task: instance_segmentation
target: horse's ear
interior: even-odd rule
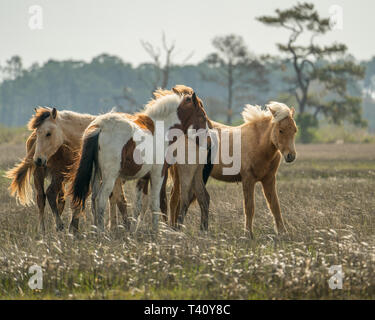
[[[270,106],[269,105],[268,109],[275,118],[277,111]]]
[[[295,114],[295,109],[293,106],[291,109],[291,115],[293,119]]]
[[[172,90],[175,94],[180,95],[179,91],[175,88],[177,87],[173,87]]]
[[[36,114],[37,112],[37,108],[35,106],[34,110]]]
[[[55,119],[56,119],[57,113],[57,112],[56,108],[53,108],[52,113],[52,118]]]
[[[195,106],[198,107],[199,105],[199,103],[195,92],[193,92],[192,99]]]

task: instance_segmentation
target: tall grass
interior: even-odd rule
[[[255,232],[256,240],[252,241],[243,233],[242,190],[241,185],[220,183],[210,180],[208,187],[211,198],[208,234],[199,232],[200,214],[199,207],[195,204],[190,208],[186,220],[186,228],[177,232],[162,224],[156,236],[150,233],[150,216],[146,214],[146,220],[137,234],[121,229],[98,236],[91,225],[92,219],[89,213],[81,222],[81,237],[75,238],[66,232],[56,233],[51,211],[46,211],[48,231],[44,237],[37,232],[37,209],[20,207],[7,195],[7,179],[0,179],[0,297],[4,299],[14,298],[103,299],[321,299],[375,299],[375,202],[373,196],[375,185],[374,149],[364,153],[365,157],[342,161],[344,153],[356,154],[358,145],[348,145],[344,151],[340,145],[332,145],[327,159],[316,157],[313,164],[317,172],[309,171],[311,164],[307,146],[301,147],[301,155],[294,165],[282,165],[279,176],[278,188],[281,207],[289,232],[288,236],[277,236],[274,231],[273,218],[268,209],[259,185],[256,190]],[[43,290],[30,290],[27,284],[30,276],[28,269],[33,263],[43,268]],[[343,288],[334,290],[329,287],[328,281],[332,275],[328,269],[333,265],[341,265],[344,273]],[[131,214],[134,201],[134,183],[128,183],[126,189]],[[66,209],[63,216],[64,222],[69,224],[70,210]],[[310,154],[319,153],[319,149],[313,148]]]

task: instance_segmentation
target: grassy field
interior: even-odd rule
[[[196,203],[190,208],[186,221],[186,228],[180,233],[161,225],[158,236],[152,236],[146,223],[138,234],[129,233],[120,228],[116,232],[108,233],[99,237],[91,228],[91,215],[82,221],[82,239],[76,239],[66,232],[56,233],[51,211],[47,212],[48,235],[41,237],[37,231],[37,212],[35,207],[25,208],[17,205],[7,192],[8,180],[0,177],[0,298],[9,299],[186,299],[375,299],[375,145],[332,145],[297,145],[298,159],[293,165],[282,164],[278,177],[278,188],[282,211],[290,234],[281,238],[275,235],[272,215],[267,208],[261,189],[257,186],[256,200],[255,229],[256,240],[252,241],[243,234],[242,192],[241,185],[220,183],[210,180],[208,187],[211,196],[209,230],[207,234],[199,232],[200,214]],[[1,144],[0,149],[0,174],[24,154],[24,146],[19,144]],[[29,273],[28,268],[35,264],[43,267],[43,290],[34,291],[28,288]],[[342,290],[331,290],[327,282],[331,276],[328,268],[333,265],[341,265],[344,273]],[[129,183],[126,188],[131,213],[134,197],[134,183]],[[66,209],[63,220],[68,224],[71,210]]]

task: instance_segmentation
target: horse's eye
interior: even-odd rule
[[[282,134],[284,132],[281,130],[279,130],[279,133]]]
[[[51,133],[49,131],[46,135],[46,137],[50,137],[51,135]]]

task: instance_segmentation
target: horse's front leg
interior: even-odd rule
[[[61,189],[58,195],[57,200],[57,206],[59,215],[61,216],[63,211],[64,211],[65,205],[65,191],[64,184],[62,184]]]
[[[243,188],[244,204],[245,226],[245,231],[250,233],[251,238],[254,239],[253,228],[253,223],[255,208],[255,202],[254,198],[255,184],[256,182],[252,176],[246,175],[242,175],[242,184]]]
[[[46,170],[45,168],[37,167],[34,172],[34,185],[36,190],[37,196],[37,202],[39,213],[39,229],[44,235],[45,231],[45,225],[44,216],[45,204],[46,196],[44,190],[44,181],[46,174]]]
[[[177,223],[178,229],[184,224],[184,220],[191,202],[194,198],[193,187],[193,181],[195,173],[195,168],[191,165],[184,165],[182,164],[177,166],[179,178],[180,190],[180,198],[177,207],[179,210],[178,214]]]
[[[72,217],[71,222],[69,228],[69,232],[75,234],[77,234],[79,230],[79,218],[81,214],[82,211],[81,208],[77,208],[72,204],[71,203]]]
[[[269,207],[274,217],[276,225],[277,231],[279,233],[284,233],[287,231],[284,224],[280,209],[279,201],[278,199],[276,187],[276,178],[275,174],[272,173],[263,180],[262,183],[264,194],[267,200],[268,204]]]
[[[134,210],[134,216],[137,221],[139,218],[139,214],[140,216],[141,212],[143,217],[142,209],[142,206],[144,197],[148,194],[148,186],[150,178],[150,177],[151,176],[147,175],[138,180],[136,186],[136,200]]]
[[[166,170],[164,178],[162,184],[160,192],[160,209],[162,213],[164,222],[167,223],[168,221],[168,217],[167,213],[168,209],[167,205],[167,201],[166,186],[168,178],[168,170]]]
[[[59,193],[60,194],[62,187],[63,181],[64,179],[62,175],[53,175],[51,183],[46,192],[47,198],[50,205],[51,209],[54,214],[56,223],[56,229],[57,231],[61,231],[64,229],[64,225],[61,219],[59,210],[57,202],[58,198]]]
[[[203,232],[208,230],[208,222],[209,210],[210,196],[205,186],[202,177],[203,166],[200,170],[200,167],[199,169],[194,177],[194,189],[196,197],[200,207],[201,213],[201,223],[200,228]]]
[[[173,227],[177,227],[177,221],[180,210],[180,185],[178,179],[177,182],[174,176],[174,183],[172,187],[170,201],[170,219],[169,224]]]

